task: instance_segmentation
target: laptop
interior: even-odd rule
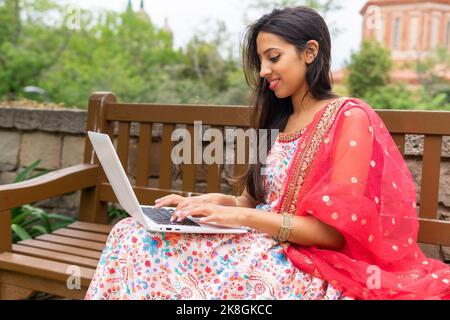
[[[175,208],[171,207],[154,208],[154,206],[140,205],[129,181],[125,171],[122,166],[115,149],[109,136],[106,134],[88,131],[88,135],[91,142],[105,173],[122,208],[132,217],[149,231],[158,232],[197,233],[246,233],[251,229],[246,227],[234,228],[222,226],[212,223],[200,223],[199,218],[193,217],[186,217],[183,221],[179,222],[170,220]]]

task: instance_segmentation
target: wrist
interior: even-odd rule
[[[290,236],[292,229],[293,219],[293,215],[287,213],[283,213],[282,215],[283,219],[280,228],[278,235],[276,238],[279,242],[287,242],[290,237]]]
[[[252,227],[253,223],[254,212],[250,209],[250,210],[246,208],[241,208],[237,210],[242,210],[242,212],[239,216],[239,224],[242,226],[248,227]]]

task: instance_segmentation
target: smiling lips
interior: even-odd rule
[[[280,79],[276,78],[272,78],[274,79],[267,79],[267,81],[268,81],[270,85],[270,89],[273,90],[275,90],[278,85],[280,81]]]

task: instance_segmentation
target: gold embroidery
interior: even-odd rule
[[[306,132],[304,141],[301,146],[304,151],[302,152],[295,151],[295,155],[290,166],[294,171],[289,175],[291,178],[281,200],[281,205],[279,206],[278,213],[282,212],[286,212],[290,214],[295,214],[296,208],[295,208],[300,190],[305,178],[310,171],[311,165],[324,137],[328,132],[332,125],[336,116],[337,112],[343,104],[347,98],[338,98],[330,103],[326,109],[313,132]],[[310,135],[312,137],[308,139]],[[295,168],[301,168],[299,170]],[[291,171],[291,168],[288,173]]]
[[[278,135],[278,140],[281,142],[290,142],[297,139],[298,138],[306,131],[306,127],[304,128],[290,133],[286,133],[280,132]]]

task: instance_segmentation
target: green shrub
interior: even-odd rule
[[[114,206],[110,205],[107,210],[110,221],[113,220],[120,220],[129,217],[129,214],[124,210],[117,208]]]
[[[13,209],[12,210],[12,220],[11,227],[13,234],[13,242],[15,243],[22,240],[31,239],[46,233],[50,233],[56,230],[67,226],[75,221],[73,218],[58,214],[48,213],[41,209],[30,205],[24,205]],[[14,183],[20,182],[37,177],[49,172],[47,170],[31,176],[32,171],[38,166],[41,160],[37,160],[18,174],[14,181]]]

